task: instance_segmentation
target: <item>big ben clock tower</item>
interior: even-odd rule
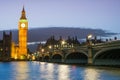
[[[18,58],[21,59],[25,59],[27,56],[27,40],[28,26],[28,22],[26,16],[26,12],[25,14],[24,6],[22,12],[18,25],[18,30],[19,28],[18,36],[19,40],[18,38],[19,42],[19,51]]]

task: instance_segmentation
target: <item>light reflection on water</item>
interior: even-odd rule
[[[70,80],[70,76],[69,78],[70,75],[69,65],[68,67],[68,65],[62,65],[58,66],[58,80]]]
[[[56,64],[52,63],[38,62],[24,62],[20,61],[22,62],[10,62],[4,63],[0,62],[0,80],[120,80],[120,69],[105,68],[89,67],[83,67],[72,65]]]
[[[27,64],[25,63],[27,62],[21,62],[23,63],[19,62],[21,63],[16,63],[15,67],[13,68],[15,68],[15,72],[13,73],[17,76],[15,77],[16,79],[14,80],[19,80],[19,78],[22,80],[27,80],[29,74],[27,74],[25,73],[29,73],[29,69]]]
[[[84,79],[87,80],[92,80],[90,79],[95,80],[101,80],[99,79],[100,77],[100,72],[98,70],[89,68],[90,69],[85,69],[85,74]]]

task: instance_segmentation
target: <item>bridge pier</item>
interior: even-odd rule
[[[88,64],[91,65],[93,64],[92,51],[92,47],[90,45],[88,48]]]
[[[62,63],[65,63],[65,59],[63,57],[62,59]]]

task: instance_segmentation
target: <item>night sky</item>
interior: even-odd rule
[[[97,28],[106,30],[114,32],[120,32],[120,0],[0,0],[0,30],[18,29],[18,21],[21,15],[21,11],[24,5],[26,12],[27,17],[29,22],[29,28],[44,27],[71,27],[90,28]]]

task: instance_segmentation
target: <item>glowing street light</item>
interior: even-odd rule
[[[61,43],[63,46],[65,43],[64,39]]]
[[[49,45],[48,48],[51,49],[52,47],[53,46]]]
[[[92,38],[92,34],[89,34],[88,37],[88,39],[91,39]]]
[[[92,43],[91,38],[94,36],[91,34],[90,33],[87,37],[89,41],[89,44],[91,47]]]
[[[44,52],[44,49],[41,49],[42,53]]]

